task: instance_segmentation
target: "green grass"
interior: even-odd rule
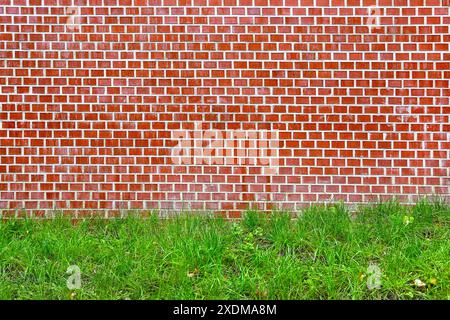
[[[147,219],[130,218],[106,221],[98,219],[82,220],[74,226],[69,219],[58,218],[50,221],[29,220],[7,220],[0,224],[0,299],[450,299],[450,233],[450,206],[442,203],[431,203],[425,200],[409,208],[392,202],[361,206],[355,216],[349,213],[344,205],[314,206],[303,210],[295,220],[287,213],[275,212],[269,216],[249,211],[244,219],[232,222],[200,215],[182,216],[167,220],[153,216]],[[66,270],[71,265],[78,265],[81,271],[81,289],[69,290],[66,285],[67,277]],[[381,287],[369,290],[366,281],[374,276],[368,273],[369,265],[376,265],[381,271]]]

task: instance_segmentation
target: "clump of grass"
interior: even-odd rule
[[[413,206],[403,206],[394,201],[362,206],[352,215],[343,204],[308,207],[295,220],[289,212],[274,212],[268,216],[249,210],[242,220],[229,221],[216,217],[193,215],[182,215],[169,219],[160,219],[155,215],[143,220],[135,216],[113,220],[88,219],[73,225],[69,219],[60,217],[50,221],[28,220],[7,220],[0,224],[0,299],[449,299],[450,254],[450,206],[444,203],[424,200]],[[69,276],[66,271],[70,265],[79,266],[81,273],[81,289],[68,289],[66,283]],[[374,266],[380,270],[377,288],[368,289],[367,283],[374,277],[369,266]]]

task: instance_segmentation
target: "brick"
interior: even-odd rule
[[[213,211],[230,218],[238,217],[248,207],[255,206],[264,211],[277,207],[296,209],[316,201],[341,200],[348,202],[363,202],[395,196],[407,203],[424,194],[439,194],[450,198],[450,71],[449,1],[395,0],[222,0],[200,1],[174,0],[130,0],[82,1],[74,8],[71,1],[39,0],[5,2],[0,9],[0,64],[0,206],[5,216],[34,215],[41,218],[55,208],[78,217],[100,214],[119,216],[127,209],[160,209],[167,212],[188,208]],[[276,134],[276,139],[253,135],[256,131]],[[223,161],[210,162],[218,155],[224,157]]]

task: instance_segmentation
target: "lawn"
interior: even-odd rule
[[[394,201],[363,206],[351,214],[343,204],[309,207],[295,215],[282,212],[263,215],[254,211],[248,211],[242,220],[228,221],[220,218],[197,214],[183,215],[171,219],[160,219],[155,214],[145,219],[133,217],[111,220],[87,219],[74,224],[68,218],[57,218],[53,220],[6,220],[0,224],[0,299],[450,299],[450,206],[443,203],[424,200],[413,206],[402,206]],[[74,280],[79,267],[81,283]],[[71,285],[80,284],[80,289],[67,286],[68,278]]]

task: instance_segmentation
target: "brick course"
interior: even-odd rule
[[[354,204],[395,196],[404,202],[414,201],[418,196],[436,194],[448,197],[450,190],[450,29],[450,2],[443,0],[78,0],[0,0],[0,102],[0,207],[4,214],[29,214],[40,216],[56,208],[81,215],[96,213],[114,215],[125,208],[179,210],[183,208],[214,210],[235,217],[249,206],[298,208],[308,203],[341,200]],[[254,162],[236,153],[241,148],[250,150],[248,141],[234,137],[263,132],[272,133],[270,144],[257,144],[258,159]],[[205,153],[206,145],[196,134],[225,142],[211,154]],[[194,143],[194,148],[182,153],[180,138]],[[226,157],[220,152],[232,149],[232,154]]]

